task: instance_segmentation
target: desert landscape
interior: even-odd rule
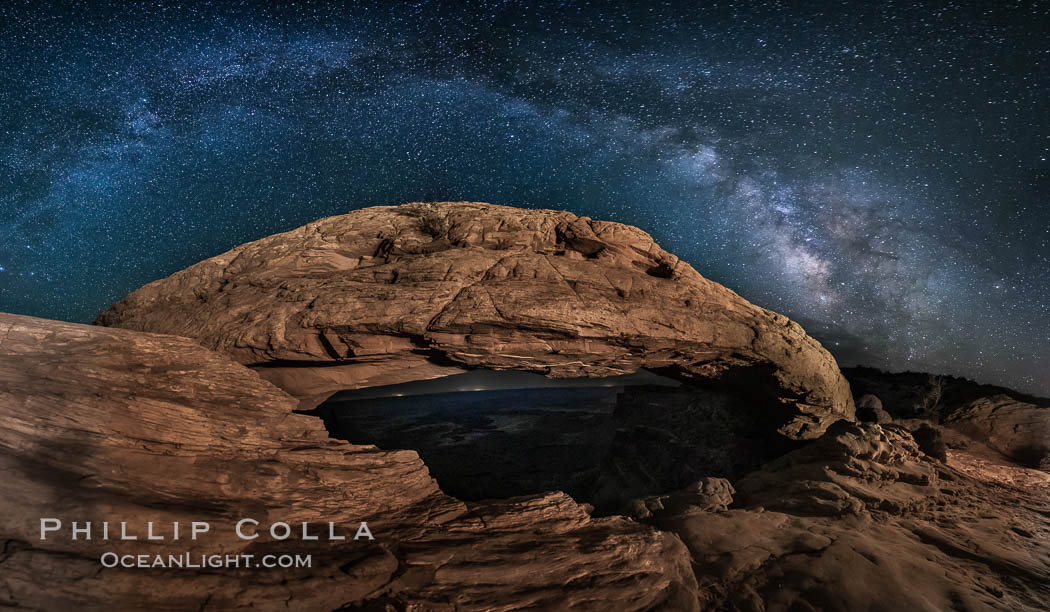
[[[641,229],[552,211],[458,202],[366,208],[247,244],[145,286],[101,314],[95,327],[12,315],[0,316],[0,405],[4,412],[0,598],[18,609],[149,609],[436,609],[1039,610],[1050,597],[1049,401],[953,378],[839,368],[827,351],[787,318],[749,303],[663,250]],[[375,540],[237,539],[228,528],[196,541],[40,539],[38,516],[165,525],[194,516],[220,526],[247,516],[259,521],[369,526]],[[264,572],[241,568],[182,570],[101,569],[97,559],[104,551],[153,555],[188,549],[224,554],[311,551],[313,567]],[[425,386],[472,376],[470,390]]]
[[[150,0],[43,2],[0,2],[0,607],[19,611],[570,612],[1045,612],[1050,603],[1050,2],[655,0],[636,2],[473,0],[235,2]]]

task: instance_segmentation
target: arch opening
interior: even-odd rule
[[[358,444],[372,444],[385,449],[411,449],[418,452],[445,493],[466,501],[509,497],[558,490],[594,507],[596,514],[620,513],[631,499],[674,491],[708,475],[735,479],[784,451],[785,439],[769,434],[746,400],[723,391],[693,387],[645,370],[629,375],[605,378],[551,379],[529,372],[478,370],[437,379],[339,392],[310,412],[322,418],[331,436]]]

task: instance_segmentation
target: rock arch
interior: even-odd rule
[[[552,377],[611,376],[646,368],[696,384],[713,381],[746,389],[772,411],[782,412],[776,424],[790,438],[813,438],[838,419],[853,419],[854,407],[849,387],[832,356],[791,319],[752,304],[658,246],[648,234],[638,228],[554,210],[530,210],[468,201],[367,208],[309,223],[297,229],[248,243],[142,287],[99,315],[97,324],[190,337],[255,369],[310,408],[338,390],[432,378],[476,368],[529,370]]]

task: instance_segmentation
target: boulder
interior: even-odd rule
[[[885,411],[891,418],[899,421],[924,420],[948,427],[986,445],[1023,465],[1045,469],[1050,465],[1050,399],[1036,397],[998,386],[986,385],[962,378],[910,372],[892,373],[864,367],[843,369],[857,395],[857,415],[864,420],[870,415],[868,395],[878,396]]]
[[[736,483],[736,499],[743,504],[782,511],[802,516],[834,516],[859,515],[874,510],[900,512],[906,510],[915,511],[925,507],[937,491],[937,474],[935,466],[919,459],[924,455],[906,428],[841,422],[835,424],[817,441],[800,450],[786,454]]]
[[[865,422],[872,422],[880,424],[888,423],[892,421],[892,416],[883,409],[882,402],[877,396],[870,394],[864,394],[856,399],[856,415],[858,420]]]
[[[457,202],[365,208],[245,244],[140,288],[99,315],[97,324],[188,337],[255,369],[265,378],[300,399],[302,408],[313,407],[336,391],[438,377],[475,368],[528,370],[552,377],[604,377],[648,368],[684,381],[725,383],[750,393],[783,435],[801,439],[818,437],[832,421],[855,418],[852,395],[832,356],[797,324],[779,314],[755,306],[658,246],[650,236],[638,228],[551,210],[529,210],[481,203]]]
[[[980,441],[1027,466],[1046,468],[1050,461],[1050,403],[1039,404],[1034,401],[1024,401],[1007,394],[996,394],[970,401],[950,413],[944,420],[944,424]]]
[[[725,511],[733,501],[734,488],[725,478],[706,477],[689,486],[667,494],[632,499],[625,506],[624,513],[639,519],[651,518],[655,515],[680,513],[690,510],[713,512]]]

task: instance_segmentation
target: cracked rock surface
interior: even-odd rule
[[[733,384],[769,404],[770,422],[789,438],[816,438],[832,421],[854,418],[854,403],[848,385],[830,354],[790,319],[752,304],[662,249],[640,228],[549,210],[528,210],[480,203],[458,202],[368,208],[321,220],[241,246],[142,287],[99,315],[98,324],[188,337],[248,365],[311,408],[338,390],[392,384],[458,373],[470,368],[529,370],[553,377],[608,376],[649,368],[680,379]]]
[[[957,395],[937,380],[910,390],[897,383],[854,390],[879,398],[864,401],[878,423],[856,424],[851,390],[831,356],[794,322],[749,303],[661,249],[640,229],[554,211],[534,211],[474,203],[441,203],[372,208],[326,219],[234,249],[135,291],[88,326],[0,314],[0,561],[0,607],[37,610],[749,610],[1043,610],[1050,599],[1050,473],[1019,466],[1017,449],[1044,440],[1041,404],[1011,395],[1015,408],[986,395]],[[622,437],[615,453],[631,452],[651,482],[678,482],[676,489],[624,500],[624,515],[593,517],[591,508],[558,491],[468,503],[443,493],[416,452],[331,440],[320,418],[300,413],[337,391],[438,377],[472,368],[528,370],[554,377],[605,376],[647,368],[694,386],[712,386],[750,403],[746,421],[783,434],[789,451],[739,479],[692,473],[699,461],[658,446],[671,438],[725,438],[683,390],[625,396],[621,418],[659,434]],[[98,557],[105,554],[311,554],[311,566],[278,570],[252,568],[140,569],[102,568]],[[232,525],[241,518],[335,526],[348,537],[366,520],[375,541],[238,539]],[[172,522],[208,521],[212,531],[198,540],[71,539],[70,522],[129,523],[141,537],[147,520],[168,536]],[[614,493],[627,472],[619,455],[595,484]],[[931,419],[951,426],[917,442],[907,420]],[[41,540],[41,517],[61,518],[66,529]]]
[[[466,503],[442,493],[415,452],[349,444],[328,438],[320,419],[293,412],[299,403],[251,370],[184,338],[0,314],[0,470],[0,606],[34,610],[238,610],[840,610],[1043,610],[1050,597],[1050,474],[1018,466],[976,440],[950,446],[944,462],[926,456],[904,426],[837,422],[822,435],[735,482],[707,477],[682,490],[635,500],[631,515],[598,518],[562,492]],[[176,570],[101,568],[98,557],[103,554],[311,554],[311,567],[280,570],[209,568]],[[332,521],[350,537],[360,521],[368,521],[376,541],[344,542],[235,538],[232,523],[241,518],[321,524]],[[71,540],[68,525],[73,522],[129,521],[139,540]],[[166,536],[172,521],[209,521],[212,531],[197,540],[144,541],[143,522],[153,521]],[[60,517],[68,528],[41,541],[39,518]]]
[[[1025,466],[1050,471],[1050,399],[1031,396],[998,386],[984,385],[962,378],[910,372],[897,373],[883,372],[872,368],[857,367],[844,370],[858,396],[858,406],[877,400],[885,417],[903,421],[922,420],[943,425],[981,442]],[[858,416],[871,411],[858,410]]]
[[[395,602],[398,608],[479,610],[566,607],[585,610],[698,609],[686,547],[674,536],[617,516],[595,520],[563,492],[468,505],[442,493],[415,452],[354,445],[329,439],[320,419],[293,413],[297,402],[247,368],[182,338],[0,314],[0,471],[0,607],[37,610],[334,610],[353,604]],[[312,567],[285,570],[219,569],[102,568],[98,559],[105,552],[134,555],[311,553]],[[277,520],[293,524],[296,536],[286,541],[237,539],[234,524],[248,516],[264,527]],[[325,528],[333,520],[348,541],[304,541],[297,530],[303,520]],[[60,518],[66,529],[40,540],[40,517]],[[94,539],[71,540],[71,521],[95,524]],[[212,529],[195,541],[185,536],[190,521],[208,522]],[[350,541],[361,521],[367,521],[376,541]],[[121,541],[114,536],[122,520],[139,539]],[[153,522],[165,541],[145,541],[146,522]],[[114,537],[102,541],[98,530],[104,520],[111,523]],[[183,538],[173,542],[172,522],[182,521]]]
[[[1050,475],[1018,466],[975,441],[968,451],[948,451],[947,463],[923,455],[904,427],[839,422],[820,439],[773,462],[736,483],[735,503],[726,511],[712,512],[690,507],[671,514],[655,514],[648,522],[680,536],[691,552],[698,583],[698,597],[705,610],[1043,610],[1050,597]]]

